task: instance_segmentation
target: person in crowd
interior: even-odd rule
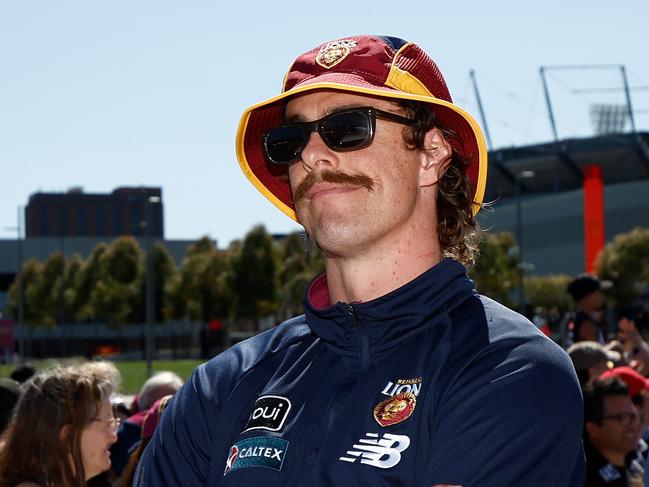
[[[183,380],[176,374],[170,371],[163,371],[155,374],[145,381],[134,401],[134,413],[122,423],[117,433],[119,440],[111,447],[112,463],[111,470],[116,477],[120,477],[124,468],[141,438],[143,421],[150,408],[156,401],[165,396],[174,394],[183,384]]]
[[[578,377],[582,389],[587,385],[591,384],[595,380],[604,372],[622,363],[622,357],[620,353],[609,349],[597,342],[591,341],[584,341],[573,344],[569,347],[567,351],[572,361]]]
[[[155,402],[148,410],[143,420],[142,427],[141,440],[136,444],[127,464],[122,473],[122,475],[118,481],[113,484],[113,487],[131,487],[136,467],[141,456],[156,430],[163,413],[173,395],[167,395]]]
[[[642,413],[636,409],[629,395],[629,388],[619,377],[612,377],[604,380],[598,380],[584,390],[584,440],[587,472],[585,485],[589,487],[626,487],[632,485],[640,485],[643,473],[644,463],[643,452],[637,450],[642,432]]]
[[[0,454],[0,485],[7,487],[19,486],[66,487],[85,486],[87,480],[110,468],[110,445],[116,441],[116,430],[119,423],[113,416],[109,397],[117,386],[119,374],[114,366],[104,361],[71,366],[59,366],[39,372],[27,383],[6,434],[6,443]]]
[[[236,144],[239,163],[250,181],[273,203],[303,226],[308,236],[325,254],[326,273],[315,278],[306,291],[305,314],[234,346],[195,370],[190,382],[173,397],[137,469],[135,486],[221,485],[307,486],[340,485],[456,485],[582,486],[584,470],[581,436],[583,407],[578,381],[567,354],[522,316],[476,293],[463,265],[473,264],[479,231],[475,217],[483,202],[487,171],[487,148],[480,128],[470,115],[453,103],[439,68],[417,44],[394,37],[360,35],[329,41],[300,55],[288,70],[281,95],[248,108],[241,118]]]
[[[22,364],[15,368],[10,374],[10,378],[20,383],[24,383],[28,380],[35,375],[36,371],[35,367],[29,364]]]
[[[546,311],[541,307],[536,307],[534,310],[534,314],[531,321],[536,325],[538,329],[542,331],[546,336],[551,336],[551,330],[548,317]]]
[[[649,375],[649,345],[643,338],[637,326],[636,321],[640,321],[635,313],[629,313],[623,315],[618,322],[618,338],[629,364],[640,373],[645,376]]]
[[[605,303],[603,291],[611,287],[610,281],[601,281],[596,277],[589,274],[581,274],[572,280],[567,287],[567,291],[571,295],[576,307],[576,311],[572,319],[571,325],[572,331],[572,343],[576,343],[580,341],[596,341],[600,343],[606,343],[608,336],[608,327],[605,317]]]
[[[628,386],[631,399],[638,411],[642,413],[642,438],[645,442],[649,441],[649,380],[634,369],[628,366],[620,366],[603,372],[598,379],[602,380],[614,377],[618,377]]]
[[[645,303],[641,304],[638,309],[634,312],[633,317],[634,323],[639,332],[643,336],[649,336],[649,303]]]

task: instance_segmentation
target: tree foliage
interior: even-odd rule
[[[317,247],[313,247],[303,233],[295,232],[287,237],[283,243],[280,253],[280,257],[278,313],[281,319],[287,319],[303,312],[303,300],[306,289],[310,281],[318,274],[324,272],[324,255]]]
[[[41,294],[40,289],[42,289],[41,279],[43,264],[35,259],[30,259],[24,263],[19,278],[14,281],[9,291],[8,300],[6,305],[8,314],[15,317],[19,317],[19,306],[20,296],[19,288],[22,284],[24,322],[32,324],[37,324],[41,323],[40,304],[38,300]]]
[[[560,315],[571,309],[573,305],[572,301],[567,291],[567,286],[572,278],[568,275],[562,273],[557,275],[531,276],[526,278],[525,283],[525,292],[526,298],[532,309],[540,307],[547,311],[553,310]]]
[[[78,291],[77,286],[83,266],[83,260],[77,253],[68,259],[66,259],[65,266],[62,289],[63,311],[60,319],[64,322],[74,320],[79,312],[80,302],[78,296]]]
[[[152,246],[153,260],[154,290],[155,318],[153,320],[157,323],[164,322],[166,318],[165,312],[169,296],[167,292],[167,284],[172,278],[175,272],[175,264],[171,255],[164,245],[157,242]],[[141,271],[141,276],[138,280],[138,294],[133,304],[132,310],[128,320],[135,323],[140,323],[146,321],[146,252],[142,252]]]
[[[143,277],[143,254],[136,240],[131,237],[120,237],[111,244],[108,248],[99,258],[99,276],[90,294],[91,303],[95,316],[114,326],[124,322],[131,316],[136,305]]]
[[[234,295],[234,317],[251,319],[255,321],[274,312],[276,307],[277,293],[277,262],[273,240],[262,225],[253,228],[245,237],[239,249],[232,254],[232,267],[231,284]]]
[[[649,229],[643,228],[636,228],[630,232],[617,235],[598,255],[595,265],[597,273],[599,277],[613,282],[613,289],[609,292],[615,304],[619,307],[626,307],[633,304],[641,295],[643,289],[649,284]]]
[[[518,254],[515,250],[517,246],[514,236],[510,233],[505,232],[501,233],[486,234],[480,244],[478,260],[470,272],[470,276],[474,280],[477,291],[510,307],[516,306],[512,297],[519,281],[518,268],[520,260]]]
[[[175,319],[187,318],[194,320],[206,322],[215,319],[227,317],[231,311],[232,294],[228,286],[230,271],[230,264],[227,252],[216,249],[208,238],[204,237],[188,249],[187,255],[179,269],[170,279],[167,285],[167,293],[168,299],[165,311],[167,317]]]
[[[101,278],[101,267],[100,263],[102,255],[108,250],[109,246],[105,243],[99,243],[93,250],[90,255],[83,263],[77,275],[75,289],[76,289],[75,300],[72,306],[73,312],[72,318],[77,321],[84,321],[93,320],[96,315],[93,304],[92,297],[97,283]]]

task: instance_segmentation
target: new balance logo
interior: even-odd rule
[[[384,469],[393,467],[399,463],[401,459],[401,453],[409,447],[410,443],[410,439],[408,436],[385,433],[380,440],[379,435],[375,433],[367,433],[365,438],[360,439],[358,444],[354,444],[352,449],[346,452],[347,456],[343,456],[339,458],[342,461],[353,463],[360,459],[360,463]]]

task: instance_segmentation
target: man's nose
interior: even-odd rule
[[[321,137],[320,134],[314,131],[310,135],[304,148],[301,155],[301,161],[309,172],[316,169],[336,169],[338,166],[338,154],[327,146]]]

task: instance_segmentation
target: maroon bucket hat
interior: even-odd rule
[[[431,58],[416,44],[393,37],[361,35],[327,42],[299,56],[291,66],[284,79],[282,93],[245,110],[239,124],[236,141],[237,158],[245,175],[262,194],[292,219],[297,220],[285,168],[267,162],[263,151],[262,136],[265,131],[281,124],[284,107],[291,96],[310,91],[326,89],[394,99],[407,99],[428,103],[442,125],[456,134],[450,141],[456,151],[470,162],[467,171],[473,190],[473,213],[477,214],[483,200],[487,174],[487,150],[484,136],[477,122],[465,111],[453,103],[442,74]]]

